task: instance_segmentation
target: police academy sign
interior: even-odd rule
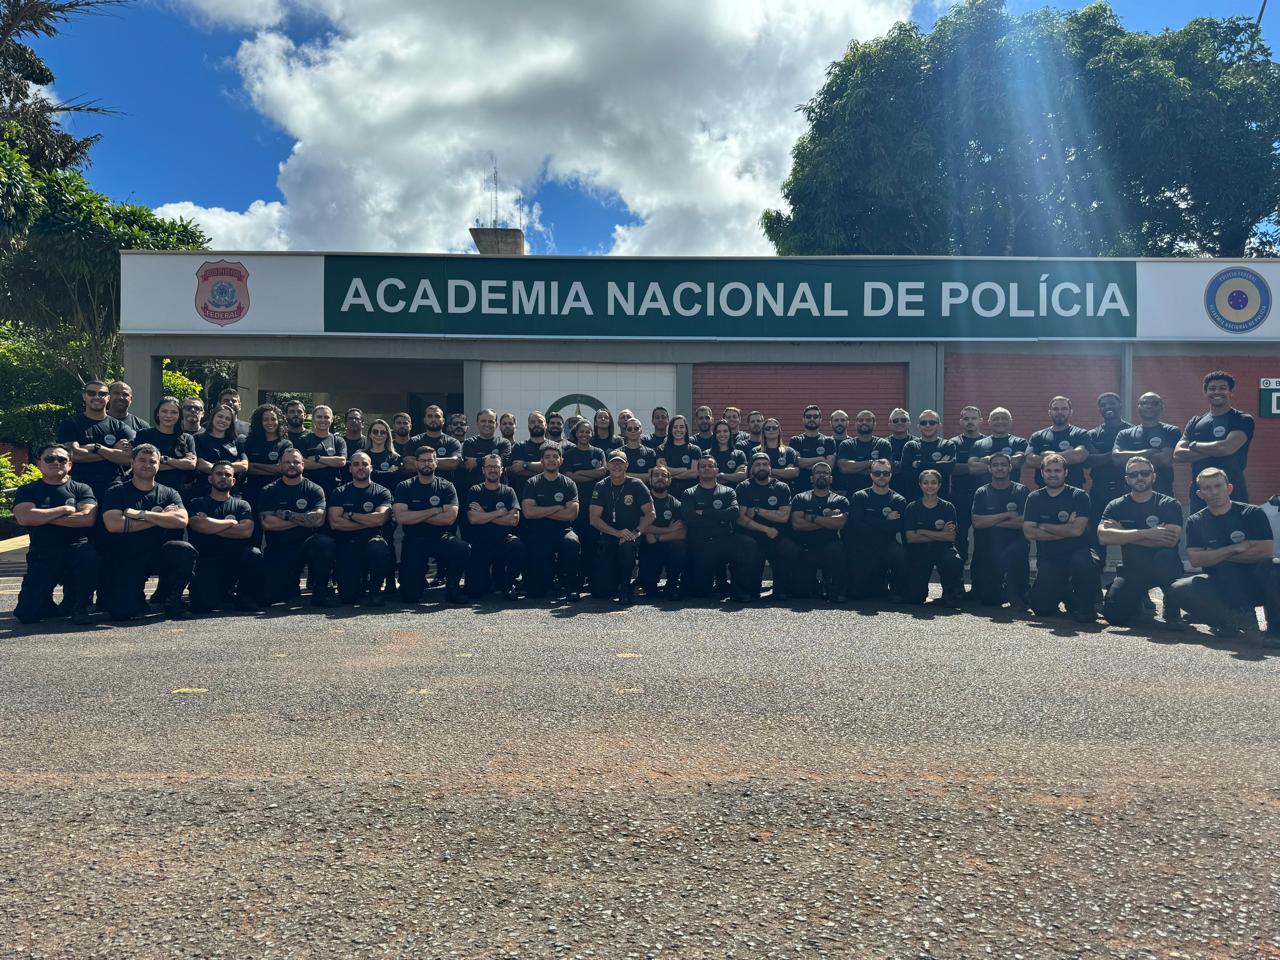
[[[1136,334],[1136,277],[1134,261],[802,258],[730,259],[501,258],[466,256],[412,257],[327,255],[324,260],[324,329],[329,333],[513,337],[708,339],[1063,339],[1133,338]]]

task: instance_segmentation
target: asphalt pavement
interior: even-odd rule
[[[1067,619],[1023,623],[969,612],[812,606],[534,604],[280,612],[171,623],[24,628],[10,617],[18,581],[0,578],[0,955],[30,957],[1115,957],[1280,958],[1280,655],[1152,630],[1080,629]]]

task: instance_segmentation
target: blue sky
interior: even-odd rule
[[[89,97],[122,112],[117,118],[74,118],[69,126],[78,133],[102,133],[88,173],[93,186],[114,198],[156,207],[181,202],[200,207],[246,212],[254,203],[299,206],[324,195],[323,176],[338,176],[330,169],[308,172],[299,159],[288,195],[281,188],[281,168],[297,142],[312,142],[306,119],[281,121],[298,113],[284,101],[301,93],[279,77],[280,58],[261,68],[252,94],[241,46],[263,28],[227,17],[211,20],[192,10],[211,0],[139,0],[123,10],[79,20],[59,38],[38,44],[57,77],[55,89],[60,97]],[[700,252],[714,240],[717,216],[744,218],[753,208],[751,197],[721,197],[722,209],[691,220],[669,212],[699,205],[700,190],[714,192],[716,184],[663,195],[662,178],[624,170],[596,176],[605,161],[591,153],[538,171],[537,157],[520,159],[518,173],[535,191],[518,199],[527,205],[537,203],[540,229],[529,232],[533,252],[598,253],[617,248],[616,227],[634,228],[638,239],[651,227],[650,248],[625,252],[686,252],[681,246]],[[1154,30],[1180,26],[1193,16],[1256,15],[1257,6],[1215,2],[1118,0],[1113,5],[1130,29]],[[325,234],[295,226],[288,233],[313,247],[384,247],[457,244],[453,234],[347,231],[335,226],[334,236],[346,242],[329,242]],[[296,13],[268,27],[300,49],[309,42],[322,51],[335,42],[331,23]],[[473,150],[439,175],[483,178],[485,164]],[[475,187],[463,185],[461,205],[420,212],[416,216],[463,217],[457,210],[483,212],[466,194]],[[637,133],[625,125],[601,135],[620,155],[635,153],[627,138]],[[708,129],[691,150],[716,142],[714,106],[703,106],[694,113]],[[1280,5],[1274,5],[1263,25],[1274,46]],[[555,126],[574,122],[560,115],[545,118],[549,144],[555,141]],[[931,2],[914,7],[916,18],[929,24],[937,7]],[[776,184],[786,171],[776,163],[756,179]],[[375,202],[367,197],[344,215],[355,220]],[[259,237],[237,220],[226,236]],[[700,168],[695,164],[671,179],[697,180]],[[812,48],[829,59],[839,54],[840,45]],[[348,170],[362,163],[356,152],[337,167]],[[623,189],[643,210],[633,213],[618,191]],[[386,177],[404,176],[402,163],[389,165]],[[793,89],[813,91],[814,83],[801,77]],[[499,157],[525,154],[519,141]],[[732,145],[736,133],[731,127],[719,135]],[[1020,11],[1037,5],[1018,1],[1010,6]],[[350,35],[358,35],[359,25],[346,24]],[[503,202],[514,211],[515,194]],[[794,131],[775,134],[790,141]],[[377,196],[377,185],[361,187]]]

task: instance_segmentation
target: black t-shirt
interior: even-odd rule
[[[13,501],[15,508],[18,504],[29,503],[40,509],[65,505],[79,506],[83,504],[97,503],[97,497],[88,484],[68,478],[62,484],[54,485],[38,480],[25,484],[16,490]],[[25,528],[30,538],[29,555],[42,558],[57,558],[66,547],[85,542],[88,538],[89,528],[71,528],[50,524]]]
[[[371,481],[365,488],[357,487],[354,481],[337,487],[327,499],[327,507],[341,506],[347,514],[372,513],[384,505],[390,507],[393,502],[392,492],[380,484]],[[333,536],[340,543],[364,543],[376,536],[381,535],[385,529],[385,522],[382,528],[369,528],[358,531],[350,531],[332,530]]]
[[[891,490],[883,494],[877,493],[872,486],[856,492],[850,499],[850,519],[846,527],[892,535],[898,534],[903,528],[903,519],[908,503],[902,496],[895,491]]]
[[[907,445],[917,438],[913,436],[897,437],[892,435],[886,438],[890,446],[893,469],[893,476],[891,480],[891,488],[909,500],[919,496],[919,488],[913,482],[908,469],[904,466],[903,459]]]
[[[971,511],[972,516],[991,516],[1011,512],[1017,513],[1021,517],[1024,513],[1026,501],[1029,494],[1028,488],[1020,483],[1012,482],[1008,488],[999,489],[988,483],[978,488],[973,497]],[[983,529],[975,529],[975,543],[987,545],[1004,545],[1011,541],[1026,542],[1021,528],[1008,528],[994,527]]]
[[[799,493],[793,498],[791,503],[793,514],[802,513],[811,521],[818,516],[829,516],[843,512],[847,517],[850,512],[850,501],[840,493],[832,492],[822,496],[812,490]],[[800,531],[793,531],[798,541],[807,545],[826,543],[839,539],[839,530],[821,528],[816,530]]]
[[[768,447],[761,445],[752,450],[748,461],[750,465],[750,459],[758,452],[763,452],[769,457],[771,469],[780,470],[797,466],[798,456],[793,448],[784,446],[774,447]]]
[[[129,413],[124,416],[115,418],[133,431],[135,435],[145,430],[151,429],[152,425],[144,419],[138,417],[131,413]]]
[[[550,479],[545,473],[529,478],[523,492],[522,499],[533,501],[534,505],[541,507],[561,507],[578,500],[577,484],[558,472],[554,479]],[[561,533],[570,526],[571,521],[553,519],[549,517],[534,519],[522,516],[522,527],[527,527],[531,534]],[[580,512],[584,507],[581,503],[579,507]]]
[[[956,446],[952,441],[940,438],[928,441],[918,438],[906,443],[902,455],[902,473],[906,488],[914,492],[904,494],[910,502],[920,498],[919,476],[925,469],[936,469],[941,475],[940,498],[947,499],[950,493],[950,480],[958,452]]]
[[[742,465],[750,463],[748,454],[739,447],[733,446],[727,451],[718,449],[718,445],[710,449],[710,455],[716,460],[719,473],[725,475],[733,475]]]
[[[954,504],[944,499],[940,499],[933,507],[926,507],[921,499],[909,504],[904,515],[904,531],[923,531],[942,532],[948,523],[955,523],[957,515]],[[909,544],[909,546],[919,546],[932,545],[932,542],[928,544]]]
[[[297,513],[308,513],[318,510],[325,511],[327,507],[325,491],[320,485],[304,476],[298,484],[290,485],[282,478],[270,482],[260,493],[257,504],[259,518],[265,513],[287,510]],[[278,531],[263,530],[268,549],[274,544],[284,545],[306,540],[314,533],[316,528],[296,527],[288,530]]]
[[[372,460],[372,471],[371,478],[373,482],[377,483],[391,491],[405,478],[401,470],[402,458],[394,449],[394,444],[391,448],[378,452],[366,450]]]
[[[499,434],[487,438],[477,435],[468,436],[461,444],[461,456],[465,459],[476,459],[476,467],[472,470],[463,468],[458,471],[459,487],[469,495],[471,487],[483,483],[483,459],[491,453],[496,453],[501,457],[504,470],[509,466],[512,458],[512,444]]]
[[[109,448],[113,447],[121,439],[133,440],[136,434],[130,427],[111,417],[96,421],[82,413],[66,419],[60,424],[57,434],[57,442],[67,444],[77,441],[83,448],[95,442]],[[120,476],[120,468],[115,464],[103,460],[95,462],[75,464],[72,469],[77,480],[87,484],[100,494]]]
[[[1207,507],[1192,515],[1186,526],[1186,543],[1189,548],[1214,550],[1245,541],[1272,540],[1273,536],[1267,515],[1261,508],[1233,501],[1230,509],[1221,516],[1214,516]],[[1225,562],[1203,569],[1222,592],[1226,602],[1232,605],[1253,605],[1253,591],[1249,582],[1249,564]]]
[[[293,448],[292,441],[283,436],[273,441],[261,434],[255,435],[250,434],[241,444],[242,452],[250,463],[275,467],[286,450]],[[269,483],[278,478],[273,476],[249,474],[244,483],[245,496],[255,496]]]
[[[797,453],[797,458],[824,457],[835,457],[837,445],[832,437],[824,435],[820,434],[812,437],[805,434],[793,436],[790,440],[790,445]],[[812,488],[811,469],[801,468],[800,474],[795,483],[795,492],[801,492]]]
[[[1002,437],[986,436],[976,441],[970,451],[970,459],[979,459],[988,457],[995,453],[1004,453],[1012,458],[1019,454],[1025,454],[1027,450],[1027,439],[1013,435],[1007,435]]]
[[[622,449],[627,457],[628,464],[627,473],[643,474],[647,475],[648,471],[657,463],[658,455],[652,448],[641,446],[634,448],[623,446]]]
[[[637,530],[643,514],[642,509],[644,505],[652,502],[652,498],[645,483],[635,478],[626,477],[621,485],[615,485],[610,477],[605,477],[594,485],[591,494],[590,507],[602,507],[602,519],[607,525],[620,530]]]
[[[179,493],[171,487],[157,483],[148,491],[139,490],[131,480],[113,486],[99,500],[99,512],[103,517],[108,511],[132,509],[159,512],[170,506],[183,507],[183,502]],[[169,540],[182,538],[182,531],[154,527],[134,533],[108,534],[113,549],[146,550],[153,550]]]
[[[677,445],[673,443],[665,444],[655,450],[658,458],[664,460],[669,468],[673,470],[696,469],[697,464],[703,453],[703,449],[699,446],[687,441],[684,445]],[[681,479],[672,478],[671,488],[674,492],[679,493],[697,483],[696,477]]]
[[[1061,431],[1049,427],[1033,433],[1028,439],[1028,452],[1040,455],[1050,452],[1062,453],[1081,446],[1090,452],[1093,448],[1089,431],[1070,425]],[[1085,478],[1085,469],[1083,463],[1066,465],[1066,485],[1079,488],[1084,486]],[[1044,487],[1042,473],[1038,468],[1035,472],[1035,482],[1038,487]]]
[[[738,503],[734,489],[719,483],[709,489],[700,483],[687,491],[681,500],[681,517],[688,529],[688,540],[696,542],[715,540],[730,536],[734,531],[738,515]]]
[[[656,450],[660,449],[667,441],[667,435],[664,433],[654,433],[641,438],[641,444]]]
[[[1103,511],[1101,519],[1113,521],[1125,530],[1137,530],[1153,528],[1162,524],[1183,526],[1183,512],[1180,504],[1173,498],[1156,492],[1147,502],[1141,503],[1134,500],[1131,494],[1116,498],[1109,502]],[[1158,548],[1147,546],[1126,544],[1122,546],[1122,557],[1125,562],[1132,562],[1136,557],[1154,554]]]
[[[607,453],[610,450],[623,446],[624,442],[623,438],[618,435],[603,436],[598,433],[594,433],[590,444],[603,450]]]
[[[151,444],[159,450],[162,458],[181,459],[188,453],[196,451],[195,438],[190,434],[177,430],[167,434],[155,427],[141,429],[134,437],[134,447],[144,444]],[[156,475],[156,481],[179,489],[191,477],[194,471],[182,471],[162,463]]]
[[[540,469],[542,449],[547,442],[544,438],[531,438],[521,442],[512,448],[511,461],[522,461],[532,469]]]
[[[216,500],[210,495],[195,498],[188,505],[189,518],[193,518],[202,513],[210,519],[219,520],[231,518],[238,522],[255,519],[252,508],[246,500],[233,495],[222,501]],[[247,540],[233,540],[217,535],[199,533],[191,529],[189,523],[188,536],[189,541],[200,554],[222,551],[237,552],[247,544]]]
[[[957,511],[958,517],[970,513],[973,493],[979,485],[980,476],[965,474],[957,474],[953,472],[950,485],[951,500]],[[956,448],[956,464],[968,464],[969,460],[975,457],[974,448],[984,437],[980,435],[972,437],[961,434],[950,439]]]
[[[1114,466],[1109,457],[1105,463],[1090,469],[1092,491],[1091,498],[1106,497],[1106,501],[1125,494],[1127,487],[1123,477],[1123,467]],[[1133,428],[1132,424],[1122,420],[1114,426],[1103,424],[1089,431],[1090,447],[1091,452],[1097,454],[1110,454],[1115,448],[1115,441],[1120,432]]]
[[[763,436],[754,437],[749,433],[745,431],[738,431],[731,437],[731,443],[739,448],[745,453],[749,455],[756,447],[763,444]]]
[[[330,433],[322,438],[313,432],[307,432],[294,445],[308,461],[317,456],[337,456],[345,458],[347,454],[346,443],[344,437]],[[321,487],[327,494],[335,488],[340,478],[340,469],[332,467],[319,467],[307,462],[305,469],[306,477]]]
[[[477,504],[486,512],[494,512],[500,505],[507,512],[519,510],[516,491],[510,486],[500,483],[497,489],[490,489],[483,484],[473,485],[467,492],[467,504]],[[515,528],[499,526],[491,523],[479,524],[469,524],[466,528],[466,539],[471,543],[483,546],[489,546],[515,532]]]
[[[1192,462],[1191,493],[1196,493],[1194,476],[1204,469],[1216,467],[1224,471],[1233,487],[1233,501],[1248,502],[1248,492],[1245,474],[1249,450],[1254,433],[1255,422],[1253,417],[1236,409],[1231,409],[1224,415],[1215,417],[1207,413],[1190,419],[1183,434],[1187,441],[1214,442],[1225,439],[1231,432],[1240,431],[1246,435],[1246,442],[1235,453],[1225,457],[1212,457]]]
[[[410,478],[399,483],[395,489],[393,503],[404,503],[410,511],[419,511],[459,504],[455,485],[436,474],[429,483],[421,483],[419,477]],[[406,539],[437,540],[449,531],[449,527],[423,521],[415,524],[402,524]]]
[[[837,462],[836,471],[833,476],[833,484],[836,489],[850,494],[870,487],[871,481],[869,471],[858,474],[846,474],[839,470],[839,461],[864,462],[877,459],[893,460],[893,450],[887,439],[873,437],[866,441],[856,438],[846,439],[839,444],[836,452]]]
[[[653,496],[652,501],[655,508],[655,520],[651,527],[670,527],[673,523],[682,519],[680,501],[669,494],[663,497]]]
[[[195,436],[195,450],[198,458],[213,464],[223,459],[233,463],[243,459],[242,442],[228,432],[224,438],[216,438],[206,432]],[[208,475],[202,473],[195,478],[194,489],[199,495],[207,495],[211,489]]]
[[[1068,522],[1073,514],[1079,517],[1090,517],[1090,499],[1084,491],[1068,484],[1063,487],[1058,495],[1054,496],[1045,488],[1038,489],[1028,495],[1024,508],[1024,520],[1037,523],[1063,524]],[[1036,541],[1037,556],[1044,559],[1063,559],[1078,550],[1088,548],[1090,542],[1087,527],[1085,533],[1075,538],[1047,541]]]
[[[391,438],[391,445],[397,454],[399,454],[402,458],[414,456],[418,445],[416,436],[412,435],[402,439],[393,434]],[[290,437],[296,444],[297,440],[292,433]]]
[[[369,450],[370,440],[364,436],[353,438],[343,435],[342,437],[346,447],[347,464],[338,470],[338,484],[344,484],[352,482],[352,476],[350,472],[350,459],[355,453]]]
[[[1181,431],[1173,425],[1161,422],[1150,429],[1140,424],[1123,430],[1116,435],[1113,446],[1114,451],[1135,453],[1158,452],[1174,449],[1182,437]],[[1170,466],[1156,466],[1155,491],[1167,495],[1172,495],[1173,491],[1174,469]],[[1124,469],[1123,465],[1119,468],[1122,482]]]
[[[741,482],[735,487],[739,507],[771,510],[776,510],[791,504],[792,497],[789,485],[782,481],[771,478],[762,485],[751,478]],[[785,531],[789,528],[789,522],[777,522],[762,516],[756,516],[756,522]],[[759,537],[764,535],[757,531],[746,530],[750,535]]]

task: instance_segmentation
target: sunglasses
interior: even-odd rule
[[[909,422],[909,420],[905,418],[891,418],[890,422],[897,424],[904,424]]]
[[[370,431],[370,436],[385,436],[388,432],[384,429],[380,428],[377,428]]]
[[[1149,469],[1145,470],[1137,470],[1128,472],[1124,475],[1129,478],[1147,478],[1153,475],[1153,471]]]
[[[641,432],[641,428],[638,426],[628,426],[623,430],[629,433],[636,433]]]
[[[49,455],[42,457],[42,462],[46,464],[65,464],[70,462],[70,458],[66,456]]]
[[[772,432],[780,430],[780,427],[776,425],[772,426],[766,426],[762,429]]]
[[[871,476],[876,477],[887,477],[891,476],[891,471],[877,470],[879,471],[870,471]]]
[[[920,426],[934,426],[938,425],[939,421],[930,419],[931,420],[920,420],[919,423]]]
[[[101,398],[109,397],[109,392],[105,391],[84,391],[85,396]]]

